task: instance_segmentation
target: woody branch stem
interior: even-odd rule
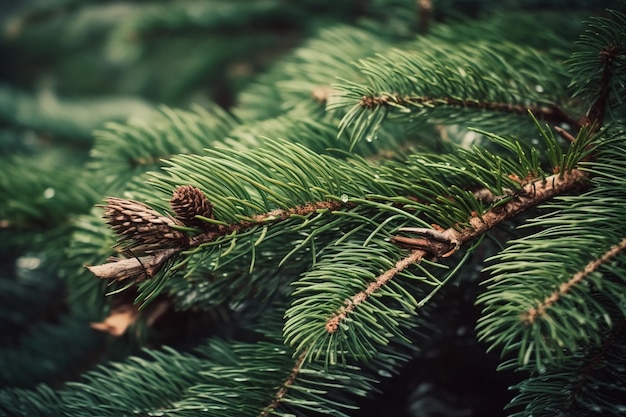
[[[459,248],[463,244],[472,240],[482,235],[500,223],[517,215],[524,211],[558,195],[565,193],[581,185],[587,179],[587,174],[575,168],[570,173],[556,174],[527,184],[519,195],[496,210],[491,210],[478,217],[471,217],[470,226],[462,229],[451,228],[440,231],[427,232],[419,229],[422,233],[422,238],[413,240],[416,244],[410,254],[396,263],[394,267],[380,275],[368,285],[366,289],[356,294],[350,299],[346,300],[345,305],[333,313],[326,321],[325,328],[328,333],[334,333],[338,328],[340,324],[348,315],[400,272],[414,263],[418,263],[428,254],[436,258],[448,256]],[[401,239],[396,238],[395,241],[411,248],[411,239]],[[448,243],[442,246],[444,242]]]

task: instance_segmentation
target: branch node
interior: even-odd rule
[[[449,229],[441,231],[435,229],[423,228],[405,227],[398,230],[404,232],[414,233],[428,238],[410,238],[399,236],[394,236],[393,241],[407,247],[414,249],[421,249],[431,254],[437,258],[445,258],[450,256],[460,248],[461,242],[458,237],[456,231]]]

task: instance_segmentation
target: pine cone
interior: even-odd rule
[[[136,201],[112,197],[105,200],[109,204],[105,205],[104,217],[113,230],[130,246],[141,246],[143,250],[148,250],[186,244],[188,240],[187,236],[182,232],[169,227],[179,223],[173,218],[162,215],[147,205]]]
[[[212,225],[194,217],[198,215],[208,218],[213,218],[212,210],[213,206],[201,190],[191,185],[183,185],[176,188],[170,201],[170,204],[178,219],[188,226],[200,228],[204,230],[210,229]]]

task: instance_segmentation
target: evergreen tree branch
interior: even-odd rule
[[[558,302],[561,297],[572,289],[575,285],[579,285],[586,277],[611,260],[626,248],[626,237],[620,243],[612,247],[600,257],[588,263],[583,270],[576,273],[566,282],[560,285],[560,287],[536,306],[529,309],[523,316],[523,320],[530,325],[531,325],[540,317],[545,315],[548,309]]]
[[[184,220],[175,222],[143,204],[129,200],[109,199],[118,209],[107,208],[108,221],[123,239],[129,240],[124,246],[148,251],[147,256],[116,260],[113,264],[87,267],[100,278],[119,280],[133,279],[138,283],[165,271],[164,263],[174,264],[183,255],[179,268],[188,263],[191,255],[212,250],[230,241],[230,247],[214,261],[232,251],[240,238],[260,233],[250,246],[234,253],[232,260],[251,250],[250,271],[254,263],[254,248],[265,238],[270,226],[277,231],[268,233],[274,238],[287,231],[298,232],[298,222],[291,222],[284,228],[276,225],[290,219],[309,219],[317,212],[316,220],[324,213],[342,213],[354,207],[363,206],[358,210],[399,213],[428,225],[409,213],[417,208],[437,223],[455,229],[466,223],[470,229],[477,226],[467,222],[468,215],[476,216],[484,211],[475,194],[464,190],[478,178],[492,196],[505,191],[502,184],[511,184],[508,194],[492,198],[486,203],[498,205],[503,210],[502,202],[515,196],[522,197],[529,192],[521,188],[517,175],[501,178],[502,172],[517,172],[525,178],[544,176],[535,157],[528,157],[520,146],[514,146],[505,139],[492,135],[493,140],[511,148],[523,166],[519,167],[477,152],[468,153],[463,157],[467,166],[457,167],[447,161],[426,165],[419,159],[414,160],[414,165],[409,171],[404,163],[381,168],[364,161],[346,161],[331,159],[279,141],[271,141],[267,144],[280,149],[285,156],[280,160],[263,148],[227,156],[224,152],[212,151],[213,157],[180,156],[171,161],[170,176],[159,175],[156,184],[163,188],[193,180],[201,189],[192,186],[211,209],[210,215],[191,207],[185,208]],[[448,257],[465,238],[449,235],[447,241],[427,240],[423,248],[437,257]],[[554,163],[567,172],[581,156],[576,146],[572,146],[560,161],[552,148]],[[163,289],[164,281],[160,279],[145,285],[145,293],[156,294]],[[450,188],[436,184],[443,175],[456,184]],[[270,201],[281,208],[258,214],[253,211],[271,207]],[[402,182],[382,180],[372,183],[372,178],[397,178],[403,176]],[[320,167],[309,176],[305,175],[305,164],[309,167]],[[538,202],[543,198],[535,183],[532,187]],[[303,165],[302,170],[285,166],[285,157],[290,159],[294,167]],[[249,183],[249,189],[232,182],[236,178]],[[409,178],[431,185],[432,189],[419,186]],[[222,210],[219,219],[213,218],[213,211]],[[269,160],[265,165],[258,165],[258,158]],[[189,175],[189,169],[198,170],[198,175]],[[298,244],[287,256],[304,246]],[[187,237],[186,232],[201,233]],[[307,202],[302,205],[291,205],[299,201]],[[351,199],[344,190],[357,197]],[[363,195],[363,189],[368,189],[370,193]]]
[[[539,232],[512,242],[510,246],[492,259],[493,264],[487,268],[495,272],[486,292],[478,297],[478,302],[486,306],[477,326],[480,338],[491,343],[491,347],[502,346],[503,353],[516,352],[518,365],[526,366],[531,362],[536,369],[543,369],[549,364],[556,364],[583,345],[600,342],[600,324],[611,325],[610,308],[616,308],[623,314],[624,273],[620,269],[623,264],[622,244],[626,231],[620,222],[624,215],[624,200],[626,183],[618,172],[624,169],[623,131],[618,128],[615,136],[599,146],[595,161],[578,163],[580,170],[590,176],[589,190],[581,194],[561,197],[546,206],[551,212],[528,223],[539,228]],[[527,320],[533,309],[543,314],[531,313],[534,320]],[[498,314],[494,313],[496,306],[501,309]],[[589,273],[584,272],[589,268],[596,269]],[[531,266],[527,259],[534,259]]]
[[[106,287],[122,305],[156,302],[142,316],[154,319],[165,305],[185,311],[183,318],[164,315],[149,333],[167,345],[175,329],[176,347],[142,351],[140,355],[87,372],[79,381],[54,389],[0,389],[0,414],[29,416],[156,415],[191,417],[209,413],[226,417],[319,414],[346,417],[381,378],[401,370],[409,345],[426,347],[411,329],[442,329],[466,340],[448,320],[459,299],[486,305],[477,327],[480,339],[515,357],[507,365],[530,374],[513,406],[527,406],[525,414],[623,412],[626,297],[626,197],[624,132],[626,15],[612,11],[593,21],[567,71],[564,63],[581,20],[575,13],[502,15],[440,25],[446,5],[424,0],[374,0],[361,4],[350,26],[330,26],[336,17],[347,18],[348,4],[307,0],[278,11],[282,0],[234,3],[193,0],[180,5],[130,4],[100,5],[88,0],[52,0],[47,7],[6,26],[9,52],[18,50],[10,72],[20,86],[40,80],[39,66],[66,93],[78,97],[104,90],[178,103],[206,100],[207,83],[229,96],[278,53],[303,36],[322,30],[267,72],[239,98],[234,118],[217,108],[192,112],[165,109],[146,123],[110,124],[100,131],[85,171],[87,135],[76,153],[64,144],[52,166],[37,158],[29,164],[23,156],[74,134],[82,140],[86,124],[124,111],[64,100],[48,114],[44,104],[55,97],[48,89],[37,99],[0,85],[0,117],[9,128],[0,132],[0,153],[16,154],[13,144],[23,141],[18,157],[0,160],[0,270],[34,259],[59,267],[59,282],[52,283],[70,297],[45,294],[72,311],[102,317]],[[27,360],[52,346],[51,359],[74,372],[69,353],[90,344],[79,339],[90,328],[64,321],[23,340],[24,353],[6,345],[1,377],[14,386],[31,386],[18,378],[50,374],[44,360]],[[495,252],[489,286],[476,297],[474,286],[486,256]],[[106,200],[107,229],[98,214],[76,216],[105,195],[121,196]],[[225,337],[184,353],[205,332]],[[12,321],[20,301],[11,300],[1,321]],[[198,335],[194,324],[210,315],[216,319]],[[444,314],[429,314],[432,302],[444,301]],[[418,389],[409,400],[414,411],[425,396]],[[187,30],[226,32],[207,39]],[[352,139],[336,144],[337,126]],[[129,324],[141,307],[132,306],[123,325]],[[540,134],[524,117],[530,109]],[[115,254],[109,263],[83,268]],[[500,239],[516,237],[504,250]],[[246,29],[259,30],[251,43]],[[558,125],[544,129],[536,120]],[[303,10],[308,19],[294,25]],[[9,288],[22,283],[9,277]],[[272,21],[286,24],[276,32]],[[416,29],[430,32],[416,39]],[[106,48],[96,48],[104,36]]]
[[[473,239],[480,235],[485,233],[503,221],[512,218],[525,211],[538,205],[539,204],[557,196],[564,194],[582,186],[588,178],[588,174],[581,170],[574,169],[569,172],[557,174],[541,179],[535,180],[524,186],[520,194],[505,204],[496,207],[481,216],[474,217],[469,220],[471,228],[466,228],[459,231],[449,229],[450,242],[459,241],[461,244]]]
[[[427,244],[431,248],[431,254],[437,258],[448,257],[463,244],[476,238],[486,233],[493,228],[504,221],[514,217],[527,210],[554,197],[568,192],[582,185],[589,176],[581,170],[575,169],[565,174],[555,174],[546,178],[535,180],[527,184],[517,193],[515,197],[506,203],[495,207],[481,215],[476,215],[469,219],[469,227],[452,227],[441,231],[419,228],[405,228],[400,230],[417,233],[428,237],[426,240],[422,239],[413,240],[404,238],[395,238],[397,242],[410,247],[419,247]],[[449,245],[442,247],[438,244],[443,242]]]
[[[326,322],[326,331],[331,334],[335,332],[341,323],[350,313],[395,276],[412,264],[418,263],[427,255],[431,255],[434,260],[452,255],[456,251],[465,243],[475,239],[486,233],[504,221],[510,219],[531,208],[556,196],[561,195],[581,186],[588,178],[587,174],[580,170],[575,169],[565,174],[558,174],[542,179],[536,180],[526,185],[517,196],[505,204],[496,207],[479,216],[469,218],[469,227],[460,228],[454,227],[440,231],[421,228],[401,228],[400,231],[411,232],[421,234],[421,238],[413,239],[396,236],[393,240],[402,246],[413,249],[410,255],[397,262],[394,267],[386,271],[369,284],[367,288],[346,301],[346,305],[332,315]]]
[[[346,301],[346,305],[327,319],[325,328],[327,332],[331,334],[336,332],[341,322],[346,319],[348,315],[357,307],[364,302],[390,280],[411,265],[420,262],[423,257],[428,253],[424,250],[413,250],[410,255],[397,262],[393,268],[386,271],[378,277],[364,290],[355,295],[350,299]]]
[[[330,212],[351,206],[355,203],[339,201],[322,201],[288,209],[279,209],[253,216],[239,222],[230,224],[217,224],[205,232],[187,240],[185,244],[176,248],[163,249],[164,246],[169,246],[173,240],[180,240],[183,234],[167,225],[168,220],[157,213],[149,214],[159,222],[157,227],[165,230],[157,232],[147,219],[148,214],[132,214],[133,218],[137,216],[149,224],[144,227],[135,222],[129,224],[132,232],[122,223],[117,230],[120,235],[130,237],[132,244],[139,244],[159,252],[143,259],[135,258],[116,260],[110,264],[88,267],[92,273],[101,278],[122,280],[134,277],[140,281],[154,276],[161,270],[163,265],[184,250],[191,250],[216,241],[220,238],[244,232],[260,225],[286,220],[294,216],[306,217],[321,210]],[[471,227],[460,230],[451,227],[440,235],[450,244],[444,251],[441,245],[441,237],[439,244],[429,241],[425,243],[435,257],[447,257],[462,244],[484,233],[499,223],[520,213],[528,208],[578,186],[587,177],[580,170],[574,170],[566,174],[559,174],[527,184],[513,200],[469,221]],[[113,204],[131,207],[139,207],[146,211],[153,211],[142,203],[120,199],[109,199]],[[119,222],[116,210],[109,208],[109,222],[113,225]],[[416,246],[418,242],[405,240],[401,243]],[[145,230],[150,230],[150,234],[146,236]],[[423,234],[429,231],[420,229]]]
[[[581,125],[578,119],[568,114],[566,111],[555,104],[541,105],[525,105],[508,102],[498,102],[484,101],[473,99],[461,99],[443,96],[439,97],[419,96],[406,96],[383,94],[381,95],[363,96],[359,104],[362,107],[371,110],[377,107],[385,107],[392,108],[400,106],[403,107],[422,107],[431,109],[440,106],[445,106],[453,108],[462,108],[520,115],[525,115],[529,112],[533,114],[540,120],[553,124],[559,124],[566,123],[573,127]]]
[[[275,395],[271,403],[260,412],[259,417],[266,417],[270,416],[279,405],[284,397],[287,393],[290,386],[294,384],[302,367],[305,362],[306,355],[306,351],[299,355],[293,367],[289,376],[283,383],[280,388]]]
[[[569,62],[569,69],[572,76],[571,85],[575,87],[574,96],[580,96],[592,103],[583,119],[583,123],[592,126],[597,130],[602,126],[607,115],[607,111],[623,105],[626,100],[624,89],[626,82],[626,32],[622,29],[626,23],[626,14],[616,10],[607,10],[608,17],[594,17],[588,22],[589,30],[580,37],[581,50],[574,53]]]
[[[460,122],[464,117],[476,123],[477,117],[485,119],[507,114],[526,114],[528,108],[550,121],[578,126],[578,119],[569,115],[561,103],[567,103],[565,70],[558,61],[560,57],[541,52],[532,48],[515,46],[506,43],[481,41],[466,45],[452,45],[436,39],[416,41],[412,46],[415,50],[393,51],[358,62],[364,81],[349,80],[337,87],[343,94],[326,107],[332,110],[348,107],[339,126],[338,137],[349,131],[353,145],[363,138],[373,138],[385,120],[392,116],[401,119],[431,123],[451,124]],[[535,69],[540,68],[558,75],[548,80]],[[459,113],[458,108],[466,108],[467,112]]]
[[[252,216],[250,219],[230,224],[215,224],[206,231],[183,242],[180,237],[185,235],[167,225],[167,219],[154,212],[159,223],[156,233],[154,226],[140,226],[147,221],[144,216],[139,222],[125,223],[113,228],[124,238],[121,243],[127,247],[138,245],[143,250],[148,250],[149,254],[141,258],[135,257],[125,259],[113,258],[106,264],[87,267],[97,278],[121,281],[128,279],[134,279],[137,283],[154,277],[162,270],[164,265],[185,251],[189,252],[228,236],[233,236],[255,228],[259,226],[286,220],[294,216],[307,217],[319,211],[331,212],[345,207],[348,205],[341,201],[322,201],[288,209],[278,209],[270,212]],[[109,200],[124,206],[136,206],[152,211],[142,203],[130,200],[108,198]],[[108,207],[109,213],[108,217],[111,224],[118,223],[117,211]],[[174,241],[169,236],[175,234],[175,240],[183,244],[168,248]],[[132,232],[127,231],[130,226]],[[212,221],[206,217],[205,220]]]
[[[620,49],[615,43],[611,43],[601,49],[598,55],[599,60],[602,67],[602,72],[599,83],[597,96],[590,109],[586,117],[585,123],[593,126],[597,126],[596,129],[603,125],[606,109],[610,104],[611,87],[614,70],[612,67],[615,61],[619,59],[619,55],[624,53],[623,46]]]

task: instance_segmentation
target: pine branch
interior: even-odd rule
[[[419,262],[428,253],[423,250],[413,250],[409,256],[398,261],[394,267],[386,271],[374,281],[364,290],[355,295],[350,299],[346,301],[346,305],[327,319],[325,327],[327,332],[331,334],[335,333],[342,321],[344,321],[351,312],[364,302],[390,280],[411,265]]]
[[[346,203],[339,201],[323,201],[295,207],[285,210],[280,209],[250,217],[250,219],[231,224],[215,224],[214,227],[206,226],[207,231],[191,238],[186,238],[184,234],[172,227],[171,221],[139,202],[129,200],[108,198],[109,204],[114,203],[118,206],[127,207],[143,207],[142,211],[150,213],[158,223],[155,227],[145,215],[123,222],[118,219],[116,208],[107,208],[110,214],[104,214],[112,222],[120,225],[113,228],[123,239],[120,243],[127,247],[139,246],[139,250],[148,251],[150,255],[140,258],[118,259],[114,258],[107,264],[87,267],[93,274],[102,279],[110,279],[120,281],[132,278],[137,282],[152,278],[163,269],[163,266],[184,251],[192,251],[225,237],[237,235],[262,225],[266,225],[294,217],[308,217],[315,213],[321,212],[331,212],[345,207]],[[172,248],[168,248],[175,241],[183,244]]]
[[[574,170],[564,176],[559,174],[543,179],[537,180],[526,185],[518,195],[510,201],[479,216],[473,217],[469,220],[470,227],[460,229],[456,228],[449,228],[440,232],[432,229],[414,228],[401,228],[400,231],[410,232],[419,234],[423,237],[416,239],[410,239],[402,237],[394,237],[394,241],[402,246],[413,249],[410,255],[397,262],[395,266],[377,277],[367,288],[346,301],[346,305],[326,320],[326,331],[332,334],[354,309],[364,302],[397,274],[413,264],[418,263],[428,255],[435,261],[440,258],[447,257],[458,250],[462,245],[483,235],[504,221],[509,219],[556,196],[561,195],[581,186],[587,179],[587,175],[579,170]]]
[[[624,168],[623,132],[618,127],[617,134],[599,146],[596,161],[579,163],[579,169],[590,175],[589,190],[579,195],[561,197],[547,206],[551,213],[530,221],[529,225],[539,227],[541,231],[522,239],[512,242],[510,246],[491,260],[493,264],[488,269],[494,272],[486,292],[478,297],[478,302],[484,305],[483,314],[478,324],[480,338],[490,343],[492,348],[499,345],[505,354],[513,351],[517,356],[516,362],[524,367],[531,363],[538,369],[557,363],[584,344],[599,343],[601,322],[610,325],[611,319],[607,309],[615,307],[622,310],[624,272],[612,265],[623,263],[622,243],[626,232],[622,223],[626,182],[616,173]],[[598,296],[607,301],[598,302]],[[531,265],[526,259],[534,259]]]
[[[607,10],[609,17],[594,17],[588,22],[590,30],[580,37],[581,50],[574,53],[569,61],[572,78],[571,85],[575,87],[574,96],[581,96],[591,102],[590,106],[582,122],[598,130],[602,126],[608,111],[622,105],[625,101],[626,97],[623,91],[626,84],[626,32],[622,29],[626,23],[626,14],[620,11]]]
[[[476,123],[477,117],[492,118],[498,113],[525,114],[529,108],[550,121],[578,126],[577,118],[569,115],[560,103],[567,102],[565,69],[559,63],[557,57],[531,48],[516,46],[507,43],[480,41],[470,45],[457,46],[433,39],[419,41],[411,45],[414,50],[395,51],[360,61],[359,68],[366,80],[361,82],[350,80],[336,87],[343,93],[335,102],[327,107],[332,110],[348,107],[339,127],[339,136],[350,131],[352,145],[363,139],[374,137],[385,120],[390,116],[428,123],[452,124],[461,122],[464,117]],[[556,75],[549,80],[534,70],[541,67]],[[465,108],[467,112],[459,113],[457,108]]]
[[[617,45],[611,43],[600,50],[599,55],[599,60],[603,68],[601,77],[600,78],[597,96],[586,116],[586,123],[598,127],[603,125],[603,121],[607,106],[609,103],[611,92],[612,75],[613,71],[611,67],[614,61],[615,61],[619,58],[620,50]]]
[[[191,208],[184,215],[187,224],[179,226],[142,203],[117,199],[112,200],[119,209],[107,209],[109,222],[127,242],[126,246],[149,252],[146,257],[115,260],[110,264],[88,268],[100,278],[141,282],[159,275],[159,279],[143,285],[142,293],[155,295],[164,289],[166,269],[163,264],[176,264],[178,268],[188,263],[192,256],[230,241],[230,248],[210,263],[217,265],[217,261],[235,248],[239,238],[261,232],[244,251],[251,251],[250,272],[254,264],[254,248],[270,235],[275,239],[285,231],[299,232],[298,222],[292,222],[281,231],[280,224],[292,219],[309,219],[317,212],[316,221],[320,221],[322,213],[342,213],[360,205],[365,210],[400,213],[421,222],[409,212],[416,209],[422,210],[434,220],[452,228],[466,223],[470,229],[478,226],[467,221],[467,215],[478,216],[483,210],[475,195],[461,189],[487,174],[480,182],[488,187],[488,191],[503,193],[502,169],[525,176],[543,176],[534,158],[529,159],[520,147],[511,146],[523,165],[521,169],[479,153],[469,153],[464,156],[466,167],[454,167],[448,161],[426,166],[417,158],[410,175],[421,182],[426,181],[433,189],[416,186],[406,174],[405,164],[380,168],[364,161],[343,161],[330,159],[283,142],[271,141],[267,144],[282,150],[284,156],[280,160],[273,154],[262,148],[232,155],[212,150],[213,157],[179,156],[171,162],[170,176],[159,175],[157,185],[179,184],[191,179],[203,189],[192,187],[206,204],[202,207]],[[577,146],[571,146],[567,155],[560,159],[554,154],[554,163],[560,164],[558,169],[570,170],[581,156]],[[431,240],[425,245],[437,257],[453,253],[457,247]],[[455,174],[459,185],[448,188],[435,185],[439,177],[445,175],[450,181]],[[523,197],[527,190],[521,189],[491,200],[488,204],[515,196]],[[281,208],[258,214],[249,213],[269,206],[270,199]],[[537,192],[537,184],[532,184],[535,201],[542,201],[544,190]],[[252,188],[245,189],[232,182],[234,178],[248,182]],[[506,206],[512,210],[511,216],[524,209],[524,201],[518,207]],[[379,194],[363,195],[363,184]],[[308,167],[325,167],[315,169],[312,176],[304,176]],[[371,178],[394,178],[390,181],[371,182]],[[454,242],[461,242],[465,237],[447,236]],[[519,188],[518,180],[505,181],[515,188]],[[207,203],[216,218],[206,216]],[[188,238],[185,233],[196,233],[199,226],[204,231]],[[565,173],[552,182],[554,187],[561,182]],[[498,223],[501,219],[486,218],[481,221]],[[493,136],[494,140],[507,144],[505,139]],[[303,205],[289,206],[300,201],[309,201]],[[298,244],[287,256],[304,246]],[[189,175],[189,169],[198,171],[198,175]],[[221,181],[215,182],[213,176],[222,177]],[[279,231],[267,235],[270,228]],[[232,259],[244,253],[239,250]],[[240,213],[249,206],[248,214]],[[260,166],[258,158],[267,162]],[[398,182],[398,174],[403,176],[402,182]],[[410,196],[418,190],[422,195]],[[232,172],[228,176],[222,167]],[[292,165],[285,165],[287,157]],[[358,197],[352,198],[344,190]],[[128,214],[123,207],[131,208]],[[402,194],[409,196],[399,199]]]
[[[270,416],[279,405],[288,391],[291,385],[293,385],[296,380],[301,369],[305,362],[306,352],[303,352],[297,359],[292,369],[290,374],[286,380],[282,383],[281,387],[277,392],[274,397],[271,403],[260,412],[259,417],[266,417]]]
[[[421,345],[411,328],[437,327],[446,321],[422,314],[438,292],[452,284],[472,285],[477,266],[493,248],[484,237],[523,236],[494,256],[490,284],[477,300],[485,308],[478,327],[482,341],[518,356],[506,365],[534,373],[520,388],[519,404],[534,415],[553,411],[610,411],[623,392],[626,236],[624,128],[619,124],[624,108],[624,14],[594,21],[567,74],[562,62],[570,46],[568,33],[579,25],[577,16],[510,15],[446,25],[431,20],[431,1],[377,0],[359,5],[360,15],[385,19],[354,22],[360,26],[328,26],[329,14],[346,7],[336,2],[325,6],[323,19],[307,15],[303,28],[321,30],[240,96],[235,119],[217,108],[191,112],[164,109],[147,124],[110,124],[99,132],[86,178],[82,167],[66,165],[76,155],[63,151],[61,162],[49,169],[39,162],[1,161],[0,195],[10,197],[0,205],[1,251],[13,260],[24,248],[56,263],[69,286],[69,309],[101,316],[106,288],[142,306],[130,307],[118,326],[107,319],[92,326],[120,334],[157,296],[171,299],[153,304],[156,314],[173,305],[195,320],[211,309],[227,318],[219,327],[231,341],[212,340],[190,353],[182,353],[188,338],[176,349],[147,350],[122,362],[105,365],[56,390],[43,385],[33,390],[0,389],[0,414],[32,416],[157,415],[183,417],[209,413],[226,417],[321,414],[346,417],[380,378],[401,369],[408,344]],[[258,49],[284,33],[256,33],[251,44],[247,32],[197,40],[187,29],[235,31],[253,21],[255,28],[272,26],[259,17],[275,17],[281,1],[271,0],[247,9],[220,1],[194,2],[158,8],[151,4],[123,7],[129,19],[120,19],[119,9],[97,6],[83,0],[54,0],[60,13],[27,16],[7,33],[39,59],[50,58],[47,72],[78,97],[100,70],[129,76],[101,84],[111,91],[140,90],[157,99],[205,99],[197,80],[245,81],[239,65],[257,69]],[[120,113],[104,108],[79,109],[82,102],[61,102],[64,116],[35,107],[29,96],[0,91],[7,104],[0,113],[13,126],[69,136],[87,126],[56,126]],[[65,82],[61,68],[82,68],[83,58],[67,59],[60,49],[94,44],[79,34],[98,35],[113,27],[105,58],[89,54],[94,70]],[[10,363],[0,368],[21,377],[40,364],[12,349],[3,349]],[[93,215],[81,215],[102,190],[124,198],[108,198],[105,208],[108,229]],[[297,14],[320,6],[316,1],[280,10],[279,21]],[[118,234],[117,256],[105,264],[83,268],[77,263],[98,263],[112,254],[113,232]],[[509,219],[533,228],[533,235],[502,226]],[[40,56],[27,48],[30,38],[35,45],[55,45]],[[56,345],[47,340],[27,349],[31,353]],[[73,349],[52,349],[62,357],[85,345],[78,340]],[[53,233],[21,233],[29,227],[46,227]],[[65,344],[81,331],[73,328],[59,339]],[[352,139],[336,145],[337,127]],[[152,45],[166,32],[182,36]],[[71,244],[49,236],[71,234]],[[165,169],[146,176],[164,158]],[[19,76],[23,83],[35,74],[30,69]],[[41,42],[50,33],[61,34],[51,43]],[[538,133],[524,116],[531,110]],[[574,99],[566,88],[570,80],[578,95]],[[458,146],[469,125],[478,126]],[[414,39],[417,25],[429,35]],[[543,128],[538,120],[562,126]],[[133,68],[112,67],[125,61]],[[75,33],[67,26],[76,19]],[[391,118],[408,123],[385,123]]]
[[[579,121],[564,110],[555,104],[545,105],[525,105],[508,102],[497,102],[483,101],[472,99],[461,99],[445,96],[433,98],[425,96],[377,95],[375,96],[363,96],[359,104],[363,108],[371,110],[380,107],[394,108],[395,107],[408,108],[413,106],[432,109],[439,106],[444,106],[454,108],[461,108],[519,115],[534,114],[538,119],[551,124],[561,124],[565,123],[573,127],[579,126]]]
[[[534,307],[530,308],[527,312],[523,314],[523,318],[530,326],[540,317],[544,316],[549,308],[559,301],[562,296],[570,291],[575,286],[580,284],[586,277],[611,260],[626,248],[626,237],[620,243],[612,247],[600,257],[588,263],[583,270],[576,273],[566,282],[565,282],[549,296],[544,299],[541,303]]]

